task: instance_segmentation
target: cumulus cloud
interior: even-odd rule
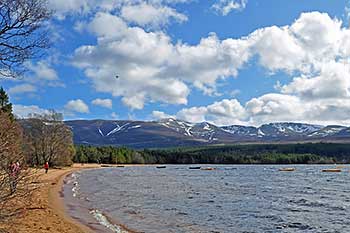
[[[208,94],[215,93],[215,85],[217,80],[237,75],[237,69],[249,59],[248,42],[245,40],[235,40],[231,39],[220,41],[215,34],[211,34],[206,38],[202,39],[199,44],[194,46],[181,43],[172,44],[170,37],[163,32],[147,32],[138,27],[130,27],[119,17],[106,13],[98,13],[89,26],[90,31],[98,37],[98,43],[94,46],[82,46],[76,50],[73,62],[76,66],[84,70],[86,75],[93,81],[95,88],[99,91],[110,93],[114,96],[122,96],[124,104],[132,108],[139,109],[143,108],[145,102],[156,101],[173,104],[187,104],[187,97],[190,91],[187,84],[191,84]],[[103,26],[107,22],[114,27],[110,30]],[[120,78],[115,80],[116,73]]]
[[[207,95],[214,95],[218,93],[217,83],[231,77],[236,77],[239,73],[253,58],[257,58],[259,64],[269,73],[283,72],[291,77],[291,82],[277,85],[276,93],[271,93],[253,98],[245,103],[240,103],[234,99],[225,99],[206,106],[185,108],[177,113],[176,117],[195,122],[207,120],[221,124],[232,123],[258,124],[274,121],[332,122],[332,112],[336,113],[335,122],[346,122],[350,86],[349,82],[350,30],[342,26],[342,22],[325,13],[315,12],[302,13],[296,20],[289,25],[260,28],[241,38],[230,38],[220,39],[215,33],[211,33],[196,44],[189,44],[179,41],[174,41],[166,32],[156,28],[166,25],[170,20],[185,21],[185,16],[173,9],[171,4],[187,2],[186,0],[172,1],[102,0],[94,6],[95,1],[80,0],[73,3],[68,2],[66,6],[56,6],[62,13],[94,11],[88,18],[84,28],[96,38],[96,43],[78,47],[73,54],[72,63],[84,72],[98,92],[104,92],[121,98],[123,104],[132,109],[142,109],[148,103],[160,102],[168,104],[187,105],[191,88],[197,88]],[[214,8],[225,15],[231,11],[246,7],[247,1],[219,0]],[[156,118],[168,114],[155,111],[152,115]],[[76,27],[81,31],[85,22],[80,22]],[[137,12],[149,12],[144,15]],[[158,16],[163,12],[163,17]]]
[[[9,87],[8,93],[11,95],[21,94],[28,93],[32,93],[37,91],[37,88],[34,86],[30,84],[21,84],[19,85],[14,86],[10,88]]]
[[[350,121],[349,117],[350,111],[350,99],[323,99],[303,100],[297,96],[274,93],[270,93],[250,100],[243,105],[235,99],[225,99],[206,106],[201,106],[181,109],[175,116],[176,118],[196,123],[206,121],[219,125],[230,125],[234,124],[245,125],[251,125],[260,126],[258,125],[274,122],[297,122],[317,124],[327,125],[334,124],[350,125]],[[168,115],[162,111],[156,114],[153,114],[155,119],[160,115]]]
[[[42,90],[42,87],[48,86],[53,87],[63,87],[65,86],[61,81],[58,76],[57,72],[52,68],[51,63],[45,60],[42,60],[35,63],[31,62],[26,62],[25,65],[28,71],[21,79],[9,80],[16,82],[21,82],[21,84],[13,86],[9,89],[9,94],[16,95],[31,93],[36,93]]]
[[[51,67],[49,63],[44,61],[40,61],[35,64],[31,63],[28,63],[27,66],[29,69],[29,70],[33,72],[36,78],[49,81],[54,81],[59,79],[57,74],[55,70]]]
[[[303,114],[303,104],[297,97],[288,95],[278,94],[267,94],[260,97],[252,99],[246,103],[245,108],[247,116],[244,120],[254,125],[271,122],[282,121],[298,121],[302,120]]]
[[[171,19],[181,23],[188,20],[187,16],[183,14],[179,13],[174,9],[167,6],[157,5],[159,6],[152,5],[145,2],[135,5],[129,5],[123,6],[121,10],[121,14],[122,18],[129,22],[134,23],[143,27],[149,26],[155,28],[159,28],[168,24]]]
[[[106,12],[97,14],[87,26],[89,31],[97,37],[97,44],[82,46],[75,50],[73,61],[74,65],[84,70],[86,76],[90,78],[97,91],[110,93],[114,96],[120,96],[124,104],[133,109],[143,109],[146,102],[161,102],[171,104],[187,104],[191,86],[200,90],[205,94],[210,95],[217,94],[217,81],[237,76],[240,69],[249,62],[252,57],[257,56],[260,65],[272,73],[281,71],[291,75],[298,74],[291,83],[280,87],[281,94],[303,97],[323,98],[335,95],[344,98],[348,96],[348,64],[343,64],[350,54],[350,29],[342,28],[339,20],[330,18],[328,14],[316,12],[304,13],[292,24],[280,27],[274,26],[258,29],[247,36],[236,39],[231,38],[220,40],[214,32],[201,39],[198,44],[190,45],[180,42],[172,42],[171,38],[164,32],[160,31],[148,32],[140,27],[128,25],[123,19],[115,15]],[[336,86],[338,91],[330,90],[331,83]],[[120,78],[116,79],[117,74]]]
[[[100,106],[106,108],[112,109],[112,100],[110,99],[102,99],[99,98],[95,99],[91,102],[93,105]]]
[[[224,99],[224,100],[216,102],[210,105],[206,106],[187,108],[183,109],[176,114],[176,117],[190,122],[199,122],[208,121],[218,125],[239,124],[243,123],[241,120],[245,118],[245,109],[241,105],[236,99]]]
[[[175,116],[167,114],[161,111],[152,111],[152,118],[157,120],[169,118],[175,118]]]
[[[50,112],[50,111],[46,109],[43,109],[36,105],[31,105],[27,106],[18,104],[14,104],[16,105],[13,105],[13,111],[14,115],[18,118],[27,118],[32,114],[37,114],[42,115],[51,113]]]
[[[28,82],[33,84],[33,83],[44,86],[59,87],[63,87],[65,86],[59,78],[57,73],[50,62],[45,60],[42,60],[35,63],[30,62],[26,63],[27,69],[28,67],[29,72],[23,81]]]
[[[176,114],[176,117],[183,120],[190,122],[202,122],[206,121],[207,108],[205,107],[190,107],[192,108],[187,108],[183,109]]]
[[[59,19],[63,20],[66,16],[67,15],[79,13],[78,14],[88,13],[89,11],[93,9],[93,4],[96,2],[92,0],[67,0],[63,1],[59,0],[48,0],[48,5],[51,9],[55,11],[55,16]]]
[[[83,101],[80,99],[75,99],[77,100],[72,100],[68,101],[66,105],[64,107],[68,114],[81,113],[89,113],[89,108],[87,104]]]
[[[97,12],[112,12],[119,11],[123,17],[130,22],[136,23],[142,26],[159,26],[167,24],[170,19],[173,19],[178,22],[182,22],[188,20],[185,15],[178,12],[173,8],[168,5],[171,5],[189,2],[193,0],[64,0],[66,1],[58,0],[49,0],[48,5],[55,13],[56,19],[62,20],[66,18],[66,16],[77,15],[89,15],[94,14]]]
[[[297,95],[304,99],[311,99],[342,98],[346,99],[350,97],[350,67],[349,65],[333,61],[327,63],[322,66],[318,75],[309,77],[305,75],[300,77],[295,77],[292,82],[288,84],[281,87],[282,93],[291,94]]]
[[[218,1],[214,4],[212,6],[213,9],[218,12],[224,16],[228,15],[231,11],[239,10],[243,10],[245,8],[248,1],[249,0],[216,0]]]

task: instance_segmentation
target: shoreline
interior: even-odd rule
[[[50,169],[46,175],[43,168],[38,171],[40,188],[33,193],[32,201],[25,211],[19,215],[2,223],[0,221],[0,232],[16,233],[32,233],[30,232],[41,233],[91,233],[95,232],[93,229],[70,216],[65,210],[64,199],[62,193],[63,189],[64,179],[71,174],[78,171],[88,169],[98,169],[106,167],[114,167],[118,165],[108,165],[104,166],[99,164],[75,164],[71,167],[65,167],[61,169]],[[135,231],[117,223],[115,224],[119,226],[131,233]],[[148,166],[146,165],[129,165],[129,164],[124,167],[133,166]],[[149,166],[157,166],[155,163]],[[335,164],[326,164],[330,166]]]
[[[38,180],[40,184],[40,188],[34,191],[30,205],[19,215],[2,223],[0,223],[0,230],[6,230],[3,232],[20,233],[79,233],[93,233],[94,231],[68,215],[65,210],[63,197],[61,195],[64,180],[68,175],[80,170],[87,169],[100,168],[101,166],[97,164],[87,164],[83,166],[79,164],[75,164],[71,167],[65,167],[61,169],[50,169],[46,175],[43,168],[38,171]]]
[[[65,178],[75,172],[87,169],[98,169],[112,167],[116,167],[119,165],[93,164],[78,164],[74,164],[70,167],[65,167],[57,169],[51,168],[47,174],[45,174],[44,169],[37,170],[38,179],[39,189],[34,191],[32,198],[27,201],[31,203],[23,209],[22,213],[12,218],[7,219],[3,222],[0,222],[0,232],[11,233],[95,233],[94,229],[80,222],[79,220],[75,219],[66,212],[63,193],[63,187]],[[121,224],[116,224],[124,230],[130,233],[136,232]],[[143,166],[145,165],[128,164],[123,166]]]
[[[56,184],[52,187],[49,189],[48,198],[49,207],[55,211],[59,216],[63,220],[78,227],[81,231],[81,232],[88,233],[93,233],[94,231],[87,226],[81,223],[73,218],[67,213],[66,212],[64,202],[64,198],[62,195],[64,182],[65,178],[72,174],[73,173],[80,170],[87,169],[101,168],[101,166],[96,165],[92,165],[90,168],[87,164],[86,168],[85,166],[77,167],[77,165],[73,165],[72,167],[62,174],[59,175],[56,179]]]

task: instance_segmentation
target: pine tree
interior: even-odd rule
[[[4,112],[9,114],[12,120],[13,118],[12,109],[12,105],[9,101],[9,98],[6,92],[5,91],[1,86],[0,88],[0,110]]]

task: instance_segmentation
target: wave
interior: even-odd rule
[[[106,216],[102,214],[102,212],[98,210],[91,210],[90,212],[93,216],[98,222],[98,223],[112,231],[116,233],[128,233],[130,232],[126,231],[119,226],[114,224],[110,222]]]
[[[72,190],[71,188],[72,194],[73,197],[78,197],[80,189],[80,186],[78,180],[79,175],[76,173],[72,173],[69,178],[68,180],[67,178],[66,184],[72,184]]]

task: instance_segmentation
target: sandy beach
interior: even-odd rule
[[[100,165],[92,164],[82,166],[82,165],[75,164],[74,166],[60,169],[50,169],[47,175],[45,174],[43,168],[39,173],[39,181],[41,188],[35,191],[33,195],[32,202],[21,214],[0,224],[0,232],[17,233],[48,233],[46,232],[55,233],[88,233],[92,232],[90,229],[71,218],[64,211],[63,199],[60,195],[64,178],[69,174],[80,169],[95,168],[101,167]]]

